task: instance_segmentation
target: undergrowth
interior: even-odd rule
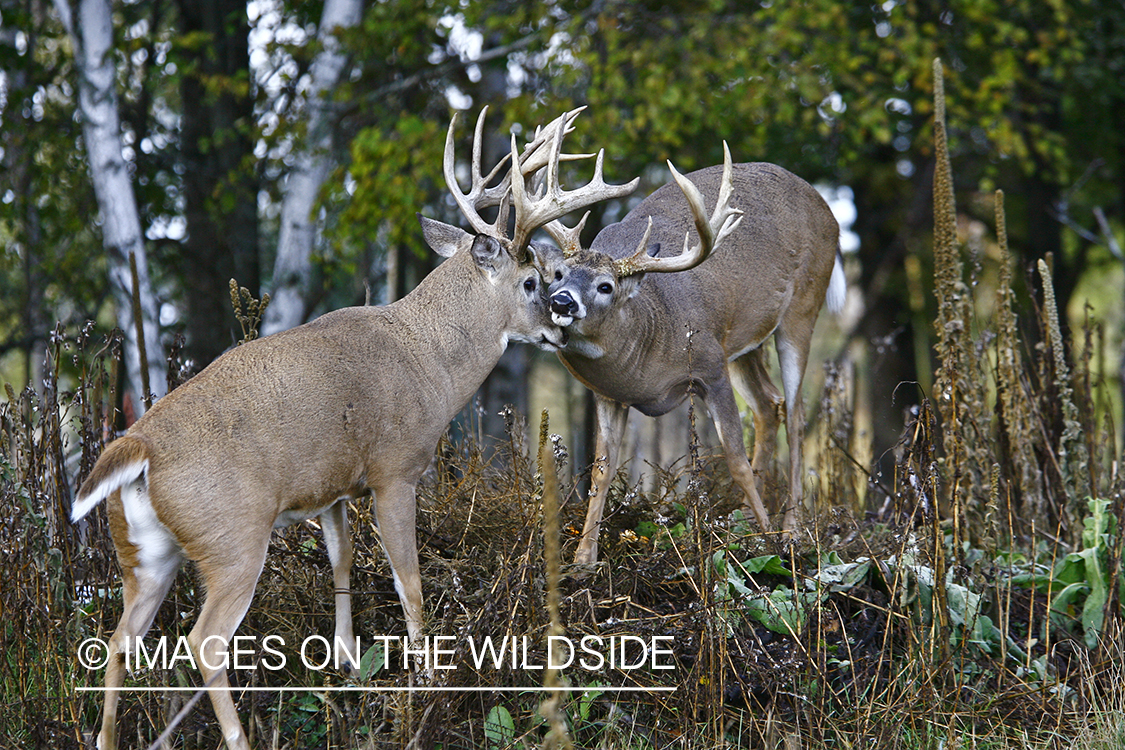
[[[996,195],[996,239],[1004,258],[994,320],[974,318],[974,270],[961,264],[939,86],[935,250],[939,366],[933,394],[923,394],[896,451],[896,475],[880,481],[850,458],[857,436],[842,365],[830,370],[814,440],[821,445],[806,527],[795,545],[780,549],[735,510],[741,498],[720,458],[694,453],[647,494],[620,475],[611,489],[599,566],[566,569],[559,584],[545,561],[543,479],[559,476],[561,559],[571,558],[585,511],[580,469],[572,480],[531,456],[520,415],[509,413],[509,441],[488,455],[473,441],[443,442],[419,488],[418,528],[429,634],[443,637],[441,667],[428,676],[404,668],[399,636],[405,628],[390,572],[381,552],[370,496],[352,502],[354,620],[363,656],[359,675],[304,667],[297,655],[302,641],[333,633],[332,571],[314,521],[275,533],[252,607],[238,632],[256,645],[247,669],[231,670],[233,683],[245,687],[310,686],[303,692],[244,692],[236,701],[255,748],[524,748],[547,747],[650,748],[1125,748],[1125,620],[1122,609],[1122,492],[1114,425],[1096,411],[1101,385],[1089,376],[1089,329],[1068,344],[1059,326],[1046,268],[1032,324],[1042,345],[1024,348],[1011,282],[1002,195]],[[120,337],[96,337],[90,327],[73,335],[57,330],[48,352],[44,388],[8,393],[0,408],[0,635],[0,747],[84,748],[100,721],[101,696],[78,688],[100,685],[101,673],[81,666],[82,644],[109,636],[120,613],[120,582],[103,510],[76,526],[67,521],[73,490],[118,428]],[[118,717],[122,746],[145,747],[173,722],[172,747],[213,749],[222,742],[206,699],[176,719],[192,692],[126,692]],[[203,601],[200,583],[188,566],[161,609],[148,639],[186,635]],[[198,686],[199,674],[181,661],[135,672],[129,686]],[[567,644],[593,646],[555,675],[545,675],[547,635],[561,635]],[[484,638],[518,647],[517,658],[479,659]],[[567,449],[544,429],[542,454],[565,464]],[[281,638],[286,665],[262,647],[267,636]],[[581,665],[583,657],[623,660],[624,667]]]

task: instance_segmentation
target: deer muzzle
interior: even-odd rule
[[[565,326],[585,317],[585,308],[568,290],[561,290],[551,295],[550,300],[550,307],[553,321],[556,325]]]

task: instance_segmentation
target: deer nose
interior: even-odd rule
[[[552,313],[573,317],[578,311],[578,303],[568,291],[561,291],[552,295],[550,299],[550,306]]]

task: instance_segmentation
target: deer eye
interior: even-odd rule
[[[560,270],[556,270],[554,276],[555,280],[557,281],[561,280],[563,276]]]
[[[613,293],[613,285],[607,282],[603,282],[597,286],[597,291],[602,294],[606,294],[607,295]]]
[[[531,292],[535,291],[537,284],[535,277],[528,277],[524,283],[524,287],[526,291]]]

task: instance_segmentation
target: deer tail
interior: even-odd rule
[[[130,482],[134,481],[148,470],[149,456],[148,448],[142,440],[134,436],[126,435],[111,443],[102,453],[91,472],[79,489],[72,508],[71,519],[75,522],[79,521],[108,496]]]
[[[844,272],[842,254],[838,249],[826,296],[826,303],[829,310],[833,315],[839,315],[843,310],[846,299],[847,289],[846,277]]]

